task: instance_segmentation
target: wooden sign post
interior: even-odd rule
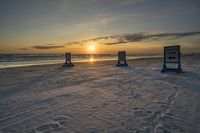
[[[126,51],[119,51],[118,54],[118,62],[116,66],[128,66],[126,59]]]
[[[65,54],[66,60],[66,61],[63,65],[63,67],[74,67],[74,66],[71,61],[71,53],[67,53]]]
[[[164,47],[164,59],[163,68],[161,72],[163,73],[166,72],[175,72],[179,73],[182,72],[180,58],[180,46],[166,46],[168,47]],[[171,68],[167,67],[167,63],[171,63],[179,65],[176,67],[178,68]]]

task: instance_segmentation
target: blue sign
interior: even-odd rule
[[[163,68],[161,72],[163,73],[166,72],[175,72],[179,73],[182,72],[180,58],[180,46],[168,46],[164,47],[164,59]],[[167,67],[167,63],[168,65],[169,63],[178,64],[177,68],[175,68]]]
[[[118,62],[116,66],[128,66],[126,59],[126,51],[119,51],[118,54]]]

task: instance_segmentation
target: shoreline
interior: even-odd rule
[[[57,62],[53,63],[41,64],[35,64],[37,65],[32,64],[28,65],[14,66],[4,67],[0,68],[0,70],[3,69],[19,68],[24,67],[31,67],[36,66],[36,67],[40,66],[44,66],[55,65],[63,64],[65,63],[64,61],[66,60],[63,60],[63,63],[55,63]],[[79,61],[73,61],[73,60],[72,58],[72,63],[75,64],[89,63],[102,62],[106,62],[117,61],[117,56],[116,59],[102,59],[91,61],[87,60]],[[159,57],[142,57],[127,59],[127,61],[138,60],[151,59],[164,58],[161,56],[157,56]]]
[[[7,66],[0,66],[0,71],[1,69],[14,68],[24,67],[39,66],[53,65],[60,64],[64,64],[65,60],[65,59],[61,60],[43,60],[39,61],[41,62],[43,61],[47,63],[44,63],[34,64],[34,61],[29,61],[33,63],[29,64],[22,64]],[[72,62],[75,64],[84,63],[99,62],[102,62],[107,61],[105,62],[112,61],[117,61],[117,55],[115,58],[107,59],[97,59],[96,61],[95,57],[93,61],[90,61],[90,59],[84,60],[73,60],[72,58]],[[162,58],[164,57],[162,55],[152,56],[135,57],[128,57],[128,54],[127,56],[127,61],[136,60],[147,59]],[[186,54],[182,55],[182,57],[193,56],[199,56],[200,54]],[[19,62],[21,61],[17,62],[17,63],[21,63]],[[23,62],[24,61],[20,62],[23,63]],[[10,63],[12,63],[11,61]],[[50,62],[51,61],[53,62]],[[55,61],[57,62],[54,62]]]

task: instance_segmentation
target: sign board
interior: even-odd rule
[[[164,59],[163,68],[161,72],[166,72],[168,71],[175,72],[179,73],[182,72],[180,58],[180,46],[168,46],[164,47]],[[169,63],[177,63],[178,65],[178,67],[176,68],[168,68],[167,65]]]
[[[73,67],[74,66],[71,61],[71,53],[66,53],[65,55],[66,61],[63,66],[64,67]]]
[[[126,61],[126,51],[119,51],[118,54],[118,62],[116,66],[128,66],[127,62]]]
[[[66,61],[71,61],[71,53],[66,53]]]
[[[125,61],[126,59],[126,52],[124,51],[119,51],[118,54],[118,60],[121,61]]]
[[[165,59],[167,63],[178,63],[179,62],[180,48],[179,46],[169,46],[171,47],[166,47],[164,48],[165,52]]]

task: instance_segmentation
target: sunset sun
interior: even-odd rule
[[[87,48],[88,51],[91,52],[95,52],[96,50],[96,48],[94,42],[89,42]]]

